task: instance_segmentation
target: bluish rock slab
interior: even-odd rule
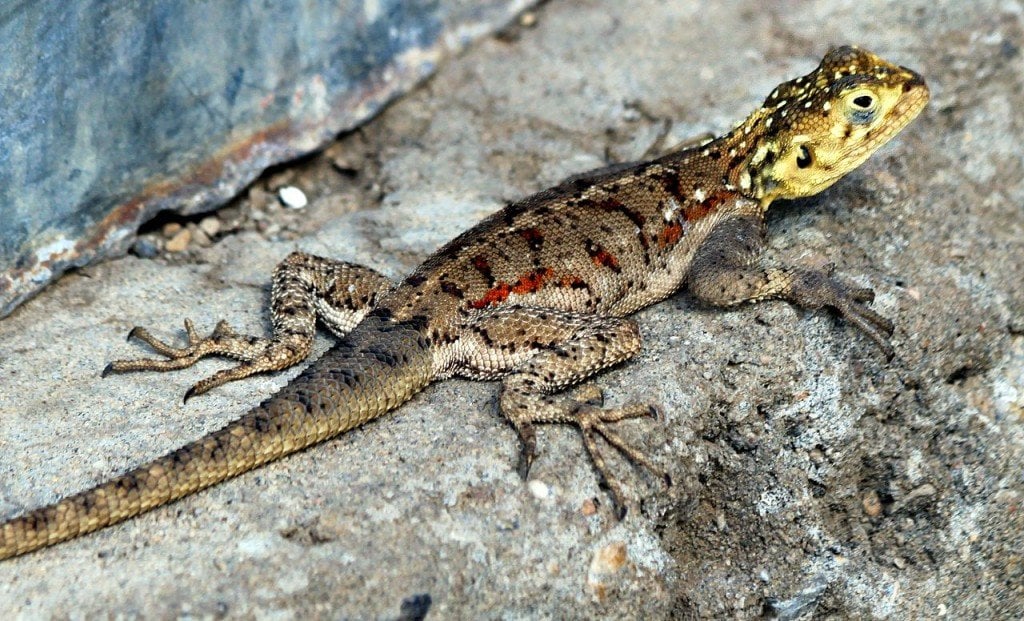
[[[8,4],[0,10],[0,163],[0,318],[68,269],[126,252],[139,225],[164,208],[190,214],[221,205],[267,167],[313,150],[374,114],[382,105],[431,73],[443,56],[500,27],[529,4],[530,0],[434,1],[362,0],[256,3],[245,0],[183,2],[152,0],[130,3],[44,0]]]

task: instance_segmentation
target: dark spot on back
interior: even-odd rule
[[[453,282],[449,281],[442,281],[440,284],[441,290],[445,293],[453,296],[461,300],[464,296],[464,292],[458,285]]]

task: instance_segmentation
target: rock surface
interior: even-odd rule
[[[531,2],[527,0],[438,0],[430,3],[395,0],[342,0],[294,3],[254,3],[247,0],[180,2],[153,0],[114,4],[100,0],[82,0],[71,5],[60,0],[8,3],[0,11],[0,105],[0,317],[68,270],[123,253],[132,246],[137,228],[163,210],[192,214],[222,205],[269,166],[306,154],[369,118],[387,102],[433,72],[443,58],[481,36],[500,28]]]
[[[244,331],[264,332],[267,275],[294,247],[376,266],[394,277],[500,204],[611,160],[635,159],[652,145],[730,128],[782,80],[812,68],[829,44],[856,43],[923,72],[933,90],[932,104],[894,143],[821,197],[775,206],[771,218],[773,252],[797,262],[836,262],[838,273],[877,291],[876,308],[896,321],[896,359],[887,364],[865,336],[826,313],[805,313],[775,301],[727,312],[701,307],[684,294],[638,314],[647,347],[637,359],[599,378],[610,403],[649,399],[662,404],[664,420],[624,423],[624,432],[671,472],[675,485],[667,491],[651,477],[616,461],[634,505],[625,521],[615,522],[574,429],[545,427],[529,485],[515,476],[517,437],[496,412],[493,385],[454,380],[430,388],[398,412],[347,435],[101,533],[0,564],[0,609],[25,616],[264,618],[396,618],[430,605],[429,618],[1019,618],[1024,612],[1024,216],[1024,172],[1019,151],[1024,132],[1021,6],[1018,2],[796,3],[711,3],[593,0],[545,5],[532,28],[508,30],[448,65],[427,85],[316,159],[262,181],[222,214],[214,243],[151,260],[129,257],[72,274],[0,323],[0,515],[8,516],[83,488],[219,427],[284,383],[294,372],[231,384],[181,406],[184,388],[225,363],[210,360],[180,373],[98,377],[108,360],[147,353],[122,337],[136,323],[180,339],[183,316],[209,329],[223,316]],[[278,206],[274,192],[284,184],[302,188],[311,202],[300,212]]]

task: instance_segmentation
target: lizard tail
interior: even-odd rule
[[[420,326],[392,321],[371,316],[279,392],[223,428],[129,472],[97,486],[0,524],[0,559],[16,556],[103,528],[165,504],[352,429],[399,406],[430,383],[433,372],[433,360]]]

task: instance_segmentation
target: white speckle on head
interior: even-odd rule
[[[693,194],[694,199],[699,202],[703,202],[705,200],[706,196],[705,192],[701,188],[697,188]]]
[[[808,100],[804,105],[804,109],[809,108],[812,106],[812,102]]]
[[[839,80],[842,76],[842,72],[838,71],[836,71],[834,75],[834,80]]]
[[[739,149],[745,149],[747,145],[746,141],[741,141],[738,146]]]
[[[787,112],[789,111],[783,110],[782,110],[780,114],[781,117],[784,118],[787,116]]]
[[[731,148],[728,153],[730,157],[734,157],[736,154],[737,153],[735,148]]]
[[[704,149],[701,153],[702,156],[705,157],[709,156],[710,152],[710,150],[708,149]]]
[[[781,100],[776,106],[776,110],[782,109],[783,108],[788,104],[788,100]]]
[[[749,162],[753,165],[759,164],[763,161],[766,156],[768,152],[768,148],[766,144],[761,144],[757,149]]]
[[[724,186],[727,191],[735,191],[736,187],[731,184],[725,184]]]
[[[773,119],[772,117],[768,117],[765,122],[765,127],[766,129],[770,128],[772,123]]]
[[[831,107],[831,103],[830,101],[826,101],[823,105],[823,110],[826,112],[830,111]]]
[[[778,96],[779,92],[777,88],[771,92],[770,97],[771,98],[775,98]]]
[[[745,170],[739,173],[739,187],[743,190],[751,190],[751,173]]]

